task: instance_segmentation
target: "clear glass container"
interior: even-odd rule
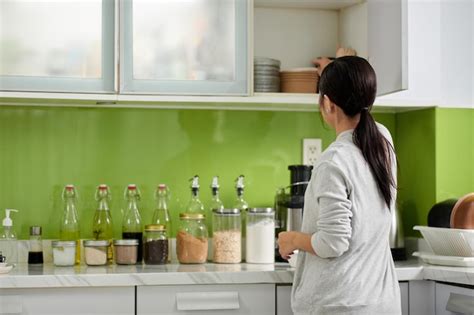
[[[72,266],[75,264],[76,252],[76,245],[77,245],[76,241],[52,241],[53,262],[55,266]]]
[[[43,253],[42,238],[41,236],[42,232],[42,228],[39,226],[31,226],[30,229],[29,251],[28,254],[28,264],[43,264]]]
[[[113,241],[115,253],[115,260],[116,264],[121,265],[132,265],[137,263],[137,257],[139,241],[134,239],[126,239],[121,240],[117,240]]]
[[[98,204],[95,211],[93,219],[92,228],[93,238],[96,240],[108,240],[112,245],[113,235],[113,223],[109,204],[111,200],[111,193],[109,188],[106,184],[102,184],[97,187],[96,191],[95,198]],[[113,261],[113,245],[108,248],[107,258],[110,263]]]
[[[205,215],[197,213],[180,213],[180,222],[176,239],[177,254],[179,262],[184,264],[201,263],[206,263],[208,252],[208,232],[205,223]]]
[[[239,209],[221,209],[213,211],[213,236],[212,240],[213,250],[213,261],[216,263],[241,263],[241,242],[242,238],[241,231],[241,213]]]
[[[155,195],[156,202],[156,206],[152,220],[153,224],[158,224],[165,225],[167,231],[171,231],[171,220],[169,210],[169,200],[170,196],[169,189],[165,184],[160,184],[157,188]]]
[[[107,265],[107,254],[110,243],[108,240],[84,240],[84,245],[85,261],[87,265],[92,266]]]
[[[196,175],[191,179],[190,178],[191,184],[191,198],[186,208],[187,213],[197,213],[204,214],[204,207],[199,197],[199,191],[200,187],[199,182],[199,177],[200,176]]]
[[[76,241],[76,256],[75,260],[76,264],[79,264],[81,259],[80,254],[81,250],[80,249],[81,240],[80,242],[80,230],[78,217],[77,210],[77,192],[74,186],[70,184],[66,185],[63,191],[62,198],[64,202],[64,206],[60,224],[60,240],[65,241]]]
[[[275,213],[273,208],[249,208],[247,212],[246,225],[246,263],[274,263],[275,237]]]
[[[140,193],[138,187],[133,184],[129,184],[125,191],[125,198],[127,202],[127,210],[126,208],[122,224],[122,239],[135,239],[139,241],[137,263],[141,263],[143,258],[143,230],[142,221],[138,205],[138,201],[140,200]]]
[[[145,226],[145,231],[143,243],[144,243],[144,260],[145,264],[165,264],[168,262],[169,254],[169,243],[166,229],[165,225],[159,224],[151,224]]]

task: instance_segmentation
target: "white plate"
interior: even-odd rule
[[[0,274],[4,274],[8,273],[12,270],[14,266],[12,265],[8,265],[4,266],[0,266]]]
[[[418,252],[414,252],[412,255],[418,257],[427,263],[437,265],[451,266],[470,267],[474,267],[474,257],[447,256],[438,255],[429,253]]]

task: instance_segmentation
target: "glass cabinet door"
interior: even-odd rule
[[[45,0],[0,0],[0,89],[4,91],[37,91],[60,92],[114,92],[114,0],[63,0],[59,1]]]
[[[121,7],[121,93],[181,94],[248,95],[248,0],[122,0]]]

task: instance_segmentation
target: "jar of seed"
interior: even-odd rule
[[[169,247],[167,233],[165,225],[157,224],[150,224],[145,226],[145,231],[143,243],[144,243],[144,260],[145,264],[155,265],[158,264],[166,264],[168,260],[169,252]]]
[[[107,264],[107,253],[110,242],[107,240],[85,240],[84,243],[85,260],[86,264],[90,266],[105,265]]]
[[[116,240],[113,242],[115,251],[115,258],[116,264],[121,265],[129,265],[137,263],[137,257],[139,242],[137,239],[123,239],[119,240]]]

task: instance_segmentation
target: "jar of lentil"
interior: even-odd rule
[[[107,255],[108,247],[110,246],[110,242],[107,240],[85,240],[84,245],[85,261],[87,265],[91,266],[106,265],[107,263]]]
[[[55,266],[72,266],[75,264],[76,250],[76,241],[52,241],[53,262]]]
[[[241,213],[239,209],[215,209],[213,212],[213,236],[212,240],[213,250],[213,261],[216,263],[241,263],[241,241],[242,237],[241,232]]]
[[[180,219],[179,226],[176,238],[177,256],[180,263],[186,264],[205,263],[208,255],[208,232],[204,221],[205,219],[205,215],[200,213],[180,213]]]
[[[113,242],[115,251],[115,258],[116,264],[123,265],[129,265],[137,263],[137,257],[139,242],[137,239],[123,239],[119,240],[116,240]]]
[[[168,260],[169,252],[169,243],[166,231],[165,225],[157,224],[150,224],[145,226],[145,231],[143,243],[144,243],[144,260],[145,264],[166,264]]]

